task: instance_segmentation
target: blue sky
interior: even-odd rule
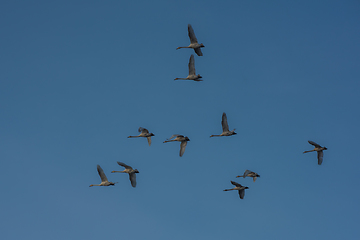
[[[0,231],[5,239],[167,239],[232,239],[236,238],[279,239],[356,239],[360,233],[359,227],[360,201],[358,172],[360,165],[357,152],[360,130],[359,97],[360,57],[360,1],[242,1],[62,1],[57,3],[46,1],[4,1],[0,3],[0,155],[2,170]],[[174,81],[174,77],[186,77],[189,56],[194,53],[191,49],[175,49],[189,44],[187,23],[192,24],[199,42],[204,43],[203,57],[195,56],[196,71],[203,76],[204,82]],[[139,170],[137,188],[132,188],[126,174],[111,174],[111,170],[122,170],[115,161],[121,161]],[[179,158],[179,143],[161,143],[175,133],[187,135],[191,140],[183,157]],[[230,129],[236,128],[237,136],[209,139],[210,134],[221,134],[221,114],[227,112]],[[311,150],[308,139],[328,147],[321,166],[317,165],[316,153],[301,154],[306,150]],[[101,165],[111,182],[119,182],[116,186],[88,188],[90,184],[101,183],[95,167]],[[140,125],[154,133],[152,147],[148,146],[145,139],[127,139],[128,135],[135,135]],[[249,187],[241,201],[237,192],[222,192],[226,188],[231,188],[230,179]],[[250,178],[235,179],[247,169],[258,172],[261,176],[254,184]]]

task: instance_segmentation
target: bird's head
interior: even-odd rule
[[[134,171],[135,173],[139,173],[139,172],[136,168]]]
[[[185,141],[189,141],[191,140],[187,137],[185,137]]]
[[[152,132],[150,135],[151,136],[155,136]]]
[[[324,146],[324,150],[327,150],[326,146],[325,148]]]
[[[200,45],[200,47],[205,47],[202,42]]]
[[[249,189],[249,187],[244,187],[244,189]]]
[[[202,77],[199,73],[197,76],[198,78],[202,78]]]
[[[90,187],[95,186],[93,184],[88,187]]]

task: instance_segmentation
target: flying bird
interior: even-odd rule
[[[111,173],[119,172],[120,173],[128,173],[129,175],[129,177],[132,187],[134,187],[135,189],[136,185],[136,173],[140,173],[139,172],[137,169],[133,169],[132,167],[127,165],[124,163],[118,161],[117,163],[121,166],[126,168],[124,169],[126,170],[120,171],[112,171]]]
[[[177,49],[184,48],[193,48],[197,55],[199,56],[203,56],[202,51],[201,53],[201,48],[204,47],[206,47],[201,43],[200,45],[198,42],[193,29],[191,25],[189,23],[188,26],[188,34],[191,42],[189,46],[182,47],[178,47]]]
[[[308,151],[304,151],[303,153],[314,152],[312,151],[317,151],[318,165],[321,165],[323,161],[323,150],[327,150],[327,148],[325,147],[323,147],[318,144],[314,142],[309,140],[308,143],[316,147],[312,150]]]
[[[229,136],[237,134],[237,133],[233,132],[236,130],[234,129],[231,131],[229,131],[229,127],[228,125],[226,113],[224,112],[222,116],[222,121],[221,121],[223,132],[219,135],[212,135],[209,137],[214,137]]]
[[[139,127],[138,132],[140,132],[140,134],[136,136],[128,136],[128,138],[146,137],[148,142],[149,146],[151,146],[151,136],[156,136],[152,133],[148,133],[150,132],[145,128]]]
[[[251,177],[253,178],[253,182],[255,182],[257,177],[259,177],[261,176],[256,173],[249,170],[246,170],[243,175],[236,176],[236,178],[243,177],[243,178],[247,177]]]
[[[185,78],[176,78],[173,80],[186,80],[203,81],[203,80],[199,79],[203,77],[200,74],[196,75],[195,70],[195,63],[194,56],[193,53],[190,57],[188,66],[189,70],[189,75]]]
[[[236,182],[232,181],[231,182],[234,186],[235,184],[235,187],[231,189],[226,189],[222,191],[225,191],[238,190],[238,192],[241,200],[242,198],[243,200],[245,193],[245,189],[248,189],[248,187],[243,186],[240,184]]]
[[[190,139],[186,136],[184,137],[183,135],[175,134],[173,135],[167,140],[162,143],[165,143],[170,142],[177,141],[181,142],[180,147],[180,151],[179,156],[182,157],[185,151],[186,146],[188,141],[190,141]]]
[[[88,187],[97,186],[106,186],[115,185],[115,183],[111,182],[109,182],[106,176],[103,171],[103,169],[99,166],[101,165],[97,165],[97,170],[99,175],[101,179],[101,183],[99,184],[93,184]]]

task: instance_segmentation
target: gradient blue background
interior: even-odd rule
[[[1,1],[0,6],[0,152],[1,166],[0,231],[3,239],[180,239],[357,239],[360,234],[359,154],[360,116],[359,112],[360,42],[360,2],[355,0],[341,1],[244,1],[62,1],[57,3],[46,1]],[[187,77],[189,55],[195,53],[190,49],[174,50],[188,44],[187,23],[192,24],[199,42],[204,42],[203,57],[195,56],[196,71],[203,76],[204,82],[172,81],[176,77]],[[122,161],[139,170],[137,188],[132,188],[126,174],[111,174],[111,170],[122,170],[115,161]],[[179,143],[161,143],[175,133],[187,135],[191,140],[183,157],[179,158]],[[209,139],[210,134],[221,134],[221,114],[227,112],[230,129],[237,128],[237,136]],[[311,140],[327,147],[322,166],[317,165],[316,153],[301,154],[305,150],[313,149],[306,141]],[[127,139],[127,135],[136,135],[139,126],[147,128],[156,135],[150,148],[145,139]],[[88,188],[90,184],[101,183],[95,167],[101,165],[110,181],[119,182],[116,186]],[[236,192],[222,192],[226,188],[231,188],[230,179],[249,187],[243,201]],[[258,172],[262,176],[254,184],[250,178],[234,179],[246,169]]]

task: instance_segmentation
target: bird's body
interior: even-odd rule
[[[136,136],[128,136],[128,138],[132,138],[143,137],[147,138],[147,140],[150,147],[151,145],[151,136],[156,136],[152,133],[148,133],[150,132],[145,128],[139,127],[138,132],[140,132],[140,134]]]
[[[236,176],[236,178],[243,177],[243,178],[247,177],[251,177],[253,178],[253,182],[255,182],[258,176],[259,177],[261,176],[256,173],[249,170],[246,170],[243,175]]]
[[[235,184],[235,187],[231,189],[226,189],[222,191],[225,191],[238,190],[240,198],[241,199],[243,199],[245,194],[245,189],[248,189],[248,187],[243,186],[240,184],[236,182],[232,181],[231,182],[234,186]]]
[[[111,182],[109,182],[106,176],[103,171],[103,169],[99,166],[101,165],[97,165],[97,170],[99,175],[101,179],[101,183],[99,184],[93,184],[88,187],[97,186],[106,186],[115,185],[115,183]]]
[[[223,132],[219,135],[212,135],[209,137],[213,137],[230,136],[238,134],[236,132],[235,134],[235,129],[234,129],[231,131],[229,131],[229,126],[228,126],[226,113],[224,112],[222,116],[222,121],[221,121]]]
[[[188,141],[190,141],[190,139],[186,136],[175,134],[173,135],[167,140],[162,143],[164,143],[177,141],[181,142],[180,147],[180,151],[179,156],[182,157],[185,151],[186,146]]]
[[[188,34],[191,42],[189,46],[179,47],[176,49],[186,48],[190,48],[194,49],[194,50],[198,56],[203,56],[202,51],[201,53],[201,48],[205,46],[201,43],[200,45],[198,42],[193,29],[191,25],[189,23],[188,25]]]
[[[125,164],[121,162],[117,162],[119,165],[125,167],[125,170],[121,171],[112,171],[111,173],[119,172],[122,173],[128,173],[129,175],[129,177],[132,187],[136,187],[136,173],[140,173],[139,172],[137,169],[133,169],[132,167]]]
[[[202,76],[200,74],[196,75],[195,68],[195,63],[194,56],[193,53],[190,57],[188,66],[189,70],[189,75],[185,78],[176,78],[173,80],[188,80],[199,81],[204,81],[202,80],[201,80]]]
[[[308,143],[314,146],[314,149],[312,150],[302,152],[305,153],[316,151],[317,152],[318,164],[319,165],[321,165],[323,160],[323,150],[327,150],[327,148],[325,147],[320,146],[320,145],[314,142],[309,140]]]

